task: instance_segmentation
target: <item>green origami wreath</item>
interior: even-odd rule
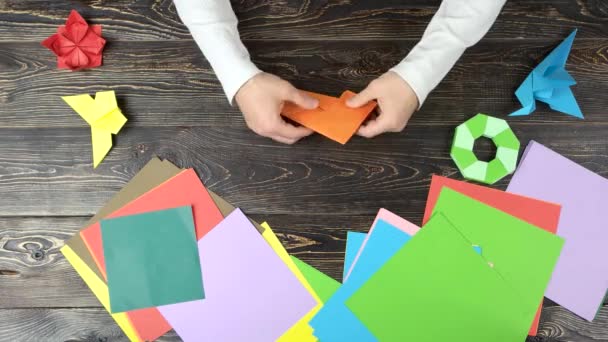
[[[505,120],[479,113],[456,128],[455,134],[450,154],[462,174],[464,178],[481,182],[488,184],[493,184],[508,175],[515,172],[520,145],[519,141]],[[483,136],[492,140],[497,148],[496,155],[494,159],[489,162],[479,161],[473,151],[475,140]]]

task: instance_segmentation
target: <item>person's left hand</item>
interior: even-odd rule
[[[378,101],[378,115],[370,120],[359,128],[357,134],[367,138],[371,138],[386,132],[399,132],[403,130],[416,109],[418,108],[418,97],[406,81],[394,72],[389,71],[373,81],[361,92],[346,102],[348,106],[354,108],[360,107],[373,100]]]

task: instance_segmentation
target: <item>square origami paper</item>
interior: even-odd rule
[[[361,247],[361,251],[353,265],[352,271],[344,283],[325,304],[310,323],[314,330],[315,336],[321,341],[375,341],[374,337],[365,325],[361,323],[345,304],[346,300],[356,291],[397,251],[412,237],[406,232],[414,225],[402,219],[406,223],[399,226],[394,226],[379,218],[372,227],[363,246]]]
[[[440,213],[444,214],[470,243],[481,248],[481,254],[518,294],[526,308],[537,307],[541,302],[564,243],[563,239],[553,234],[513,216],[446,187],[441,190],[433,211],[433,215]],[[528,329],[532,326],[535,315],[533,311],[528,322]]]
[[[290,256],[291,259],[294,263],[305,279],[312,288],[322,303],[326,302],[341,285],[339,282],[312,266],[302,261],[296,257]]]
[[[349,271],[362,245],[366,238],[367,234],[365,233],[349,231],[347,234],[345,253],[342,278],[343,282],[346,280]]]
[[[377,225],[380,221],[384,221],[389,224],[397,228],[405,233],[410,236],[415,235],[420,228],[414,224],[403,218],[383,208],[381,208],[378,212],[375,218],[369,231],[366,235],[361,244],[357,252],[352,261],[349,262],[350,264],[348,271],[345,276],[343,282],[347,281],[353,269],[358,262],[359,258],[365,249],[366,245],[375,229]]]
[[[372,111],[373,111],[377,104],[373,101],[359,108],[351,108],[346,105],[346,101],[356,94],[349,91],[345,91],[340,98],[336,98],[320,94],[309,92],[306,93],[319,100],[319,107],[313,110],[307,110],[290,103],[286,103],[283,109],[282,114],[286,117],[327,137],[344,145],[355,133]]]
[[[557,234],[566,240],[564,247],[546,292],[546,297],[587,320],[592,321],[603,303],[608,285],[608,250],[605,245],[608,238],[608,180],[535,141],[531,141],[524,152],[520,164],[507,189],[510,192],[562,204],[562,209]]]
[[[278,338],[318,304],[308,291],[276,252],[263,238],[244,214],[238,208],[198,241],[200,259],[205,279],[205,299],[172,305],[162,306],[158,308],[180,337],[186,342],[192,341],[261,342],[274,341]]]
[[[112,199],[101,208],[95,216],[91,218],[83,229],[92,224],[97,223],[103,218],[161,184],[179,173],[180,169],[166,160],[162,161],[157,158],[152,158]],[[105,276],[99,268],[80,234],[75,234],[61,250],[64,255],[89,287],[108,312],[110,312],[109,299],[109,293]],[[154,341],[172,329],[156,308],[148,308],[112,315],[130,341]]]
[[[264,229],[262,236],[275,252],[314,299],[317,305],[305,315],[280,337],[275,341],[280,342],[291,342],[295,341],[302,342],[315,342],[316,340],[313,335],[312,330],[308,324],[310,318],[318,309],[322,304],[321,300],[318,295],[317,288],[310,283],[310,277],[306,276],[294,258],[290,256],[276,235],[267,223],[263,222],[261,225]]]
[[[524,341],[530,322],[518,295],[502,276],[471,248],[470,242],[441,214],[437,214],[413,237],[405,244],[364,284],[345,302],[347,306],[375,336],[374,341],[393,342],[409,341],[424,342],[451,341],[464,342],[511,342]],[[530,313],[534,313],[536,305],[532,305]]]
[[[112,213],[108,218],[123,216],[183,206],[191,206],[196,229],[196,235],[198,240],[224,218],[193,169],[187,169],[150,191]],[[99,224],[94,224],[84,229],[80,233],[103,275],[105,275],[106,270],[102,245],[101,232]]]
[[[101,229],[110,298],[110,306],[113,313],[203,299],[204,295],[201,271],[191,207],[186,206],[176,208],[114,218],[101,221]]]
[[[425,209],[423,225],[429,220],[441,191],[445,187],[449,188],[458,192],[527,222],[554,234],[557,230],[557,226],[559,221],[561,208],[559,205],[486,187],[447,178],[435,175],[433,175]],[[542,303],[538,311],[529,333],[529,335],[536,336],[542,307]]]

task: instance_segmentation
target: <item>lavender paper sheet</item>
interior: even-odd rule
[[[160,312],[184,341],[266,342],[274,341],[314,307],[317,303],[242,212],[237,209],[229,215],[211,231],[198,241],[199,254],[206,295],[206,299],[159,307]]]
[[[562,208],[557,234],[565,239],[565,244],[546,292],[545,296],[585,319],[592,321],[601,306],[608,287],[608,250],[605,245],[608,240],[608,180],[566,158],[535,141],[531,141],[524,152],[522,159],[507,189],[508,192],[514,193],[560,204]]]

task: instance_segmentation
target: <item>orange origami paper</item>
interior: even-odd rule
[[[356,132],[365,120],[377,105],[375,101],[370,102],[362,107],[358,108],[351,108],[346,105],[346,101],[357,94],[347,90],[338,98],[310,92],[305,92],[319,101],[319,107],[313,110],[307,110],[299,107],[292,103],[285,103],[282,113],[284,116],[314,131],[340,143],[345,144]]]

